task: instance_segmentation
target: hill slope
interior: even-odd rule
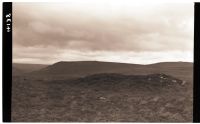
[[[15,76],[23,75],[25,72],[22,70],[15,67],[12,67],[12,75]]]
[[[25,73],[29,73],[33,71],[39,70],[48,66],[49,65],[37,64],[27,64],[17,63],[13,63],[13,68],[16,68],[24,72]]]
[[[76,62],[58,62],[45,68],[38,71],[31,73],[31,75],[41,76],[54,77],[64,78],[77,77],[82,77],[93,74],[102,73],[124,73],[124,71],[128,70],[132,67],[137,68],[141,65],[129,64],[118,63],[106,62],[88,61],[78,61]]]
[[[66,77],[64,78],[73,77],[82,77],[93,74],[104,73],[116,73],[130,75],[139,75],[157,73],[163,73],[174,76],[180,78],[184,80],[191,80],[192,76],[189,75],[192,75],[193,63],[181,62],[171,62],[159,63],[147,65],[131,64],[119,63],[107,62],[87,61],[79,61],[75,62],[60,62],[56,63],[38,71],[35,71],[29,75],[52,77],[56,78],[58,76],[59,78]],[[187,74],[189,76],[191,76],[186,78]]]

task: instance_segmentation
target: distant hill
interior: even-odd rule
[[[118,73],[126,71],[126,70],[134,67],[136,68],[141,66],[142,65],[131,64],[115,63],[111,62],[107,62],[89,61],[85,61],[69,62],[65,62],[61,61],[63,62],[58,62],[45,68],[38,71],[35,71],[34,74],[45,75],[62,75],[79,76],[84,76],[99,73]]]
[[[83,61],[69,62],[61,61],[40,70],[32,72],[31,75],[46,76],[57,76],[62,77],[60,76],[67,77],[83,77],[89,75],[101,73],[116,73],[130,75],[139,75],[146,74],[161,73],[165,73],[171,75],[177,76],[179,78],[185,78],[185,75],[191,75],[193,67],[193,63],[185,62],[166,62],[153,64],[145,65],[133,64],[119,63],[109,62],[89,61]],[[193,77],[189,77],[187,78],[191,78]]]
[[[13,72],[17,72],[17,70],[20,70],[24,72],[22,73],[29,73],[33,71],[39,70],[48,66],[49,65],[37,64],[27,64],[17,63],[13,63],[13,70],[16,70]]]
[[[13,66],[12,71],[13,76],[17,76],[21,75],[25,73],[24,71],[15,67],[14,68]]]

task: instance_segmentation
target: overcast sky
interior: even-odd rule
[[[22,63],[52,64],[59,61],[105,61],[129,63],[147,64],[151,63],[167,61],[184,61],[193,62],[193,26],[194,16],[193,3],[151,3],[136,3],[126,0],[109,0],[105,1],[97,0],[87,1],[69,0],[65,3],[13,3],[13,62]]]

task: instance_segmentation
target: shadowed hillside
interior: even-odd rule
[[[25,73],[29,73],[33,71],[39,70],[48,66],[49,65],[35,64],[27,64],[17,63],[13,63],[13,68],[16,68],[21,70]]]

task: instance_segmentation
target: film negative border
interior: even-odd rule
[[[2,79],[3,79],[2,83],[3,87],[3,122],[11,122],[11,107],[12,83],[12,3],[10,2],[4,2],[3,5],[3,25],[3,33],[2,38],[3,36],[3,42],[2,47],[3,45],[3,52],[2,50],[3,56],[3,67],[2,65],[3,71],[3,75]]]
[[[11,107],[12,87],[12,2],[4,2],[3,5],[3,25],[2,23],[3,31],[3,46],[3,66],[2,64],[3,70],[3,79],[2,83],[3,89],[3,122],[11,122]],[[200,74],[199,76],[200,65],[199,60],[200,62],[200,55],[199,57],[200,51],[200,3],[199,3],[196,2],[194,8],[195,12],[194,13],[194,94],[193,101],[194,99],[193,106],[193,122],[200,122]]]
[[[200,122],[200,77],[199,73],[200,67],[200,55],[199,57],[200,51],[200,3],[195,3],[194,10],[195,10],[194,13],[194,70],[193,68],[194,75],[193,73],[194,77],[193,88],[194,93],[193,100],[194,101],[193,104],[193,122]]]

